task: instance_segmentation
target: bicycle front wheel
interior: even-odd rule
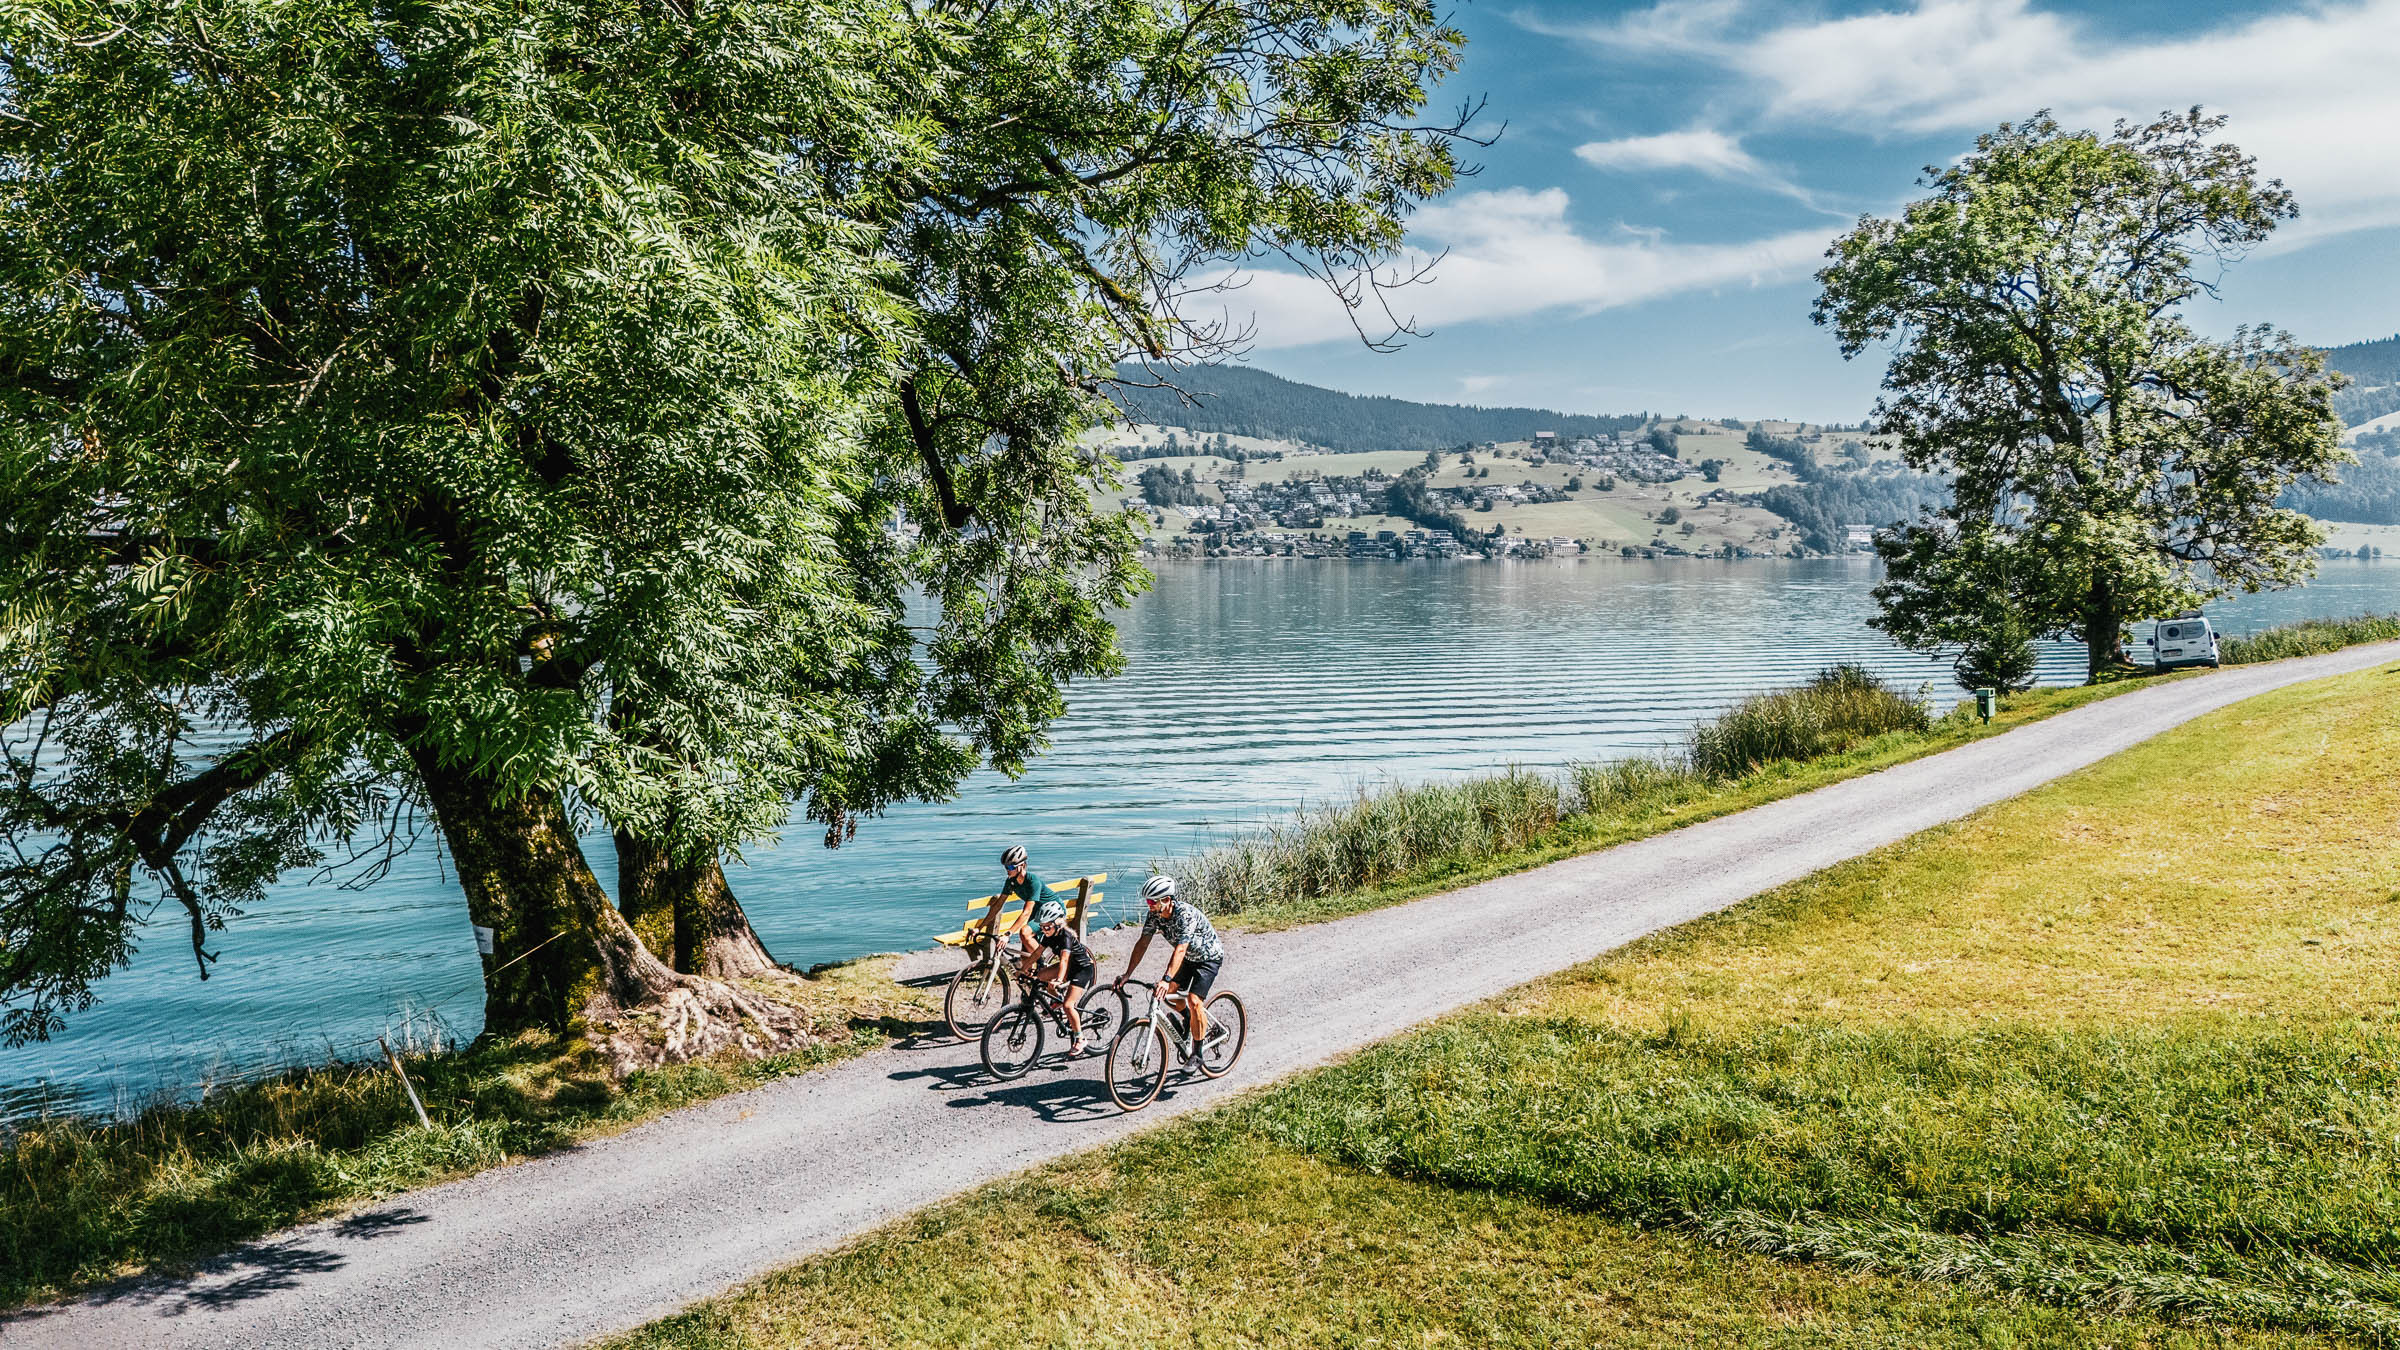
[[[1079,1001],[1077,1006],[1082,1028],[1098,1042],[1107,1043],[1125,1026],[1130,1014],[1129,1001],[1123,992],[1104,984],[1090,989]]]
[[[1036,1010],[1022,1005],[1007,1010],[994,1017],[985,1028],[981,1040],[981,1058],[986,1069],[998,1079],[1011,1080],[1023,1076],[1039,1061],[1045,1047],[1046,1035],[1042,1018]]]
[[[1136,1111],[1149,1104],[1160,1092],[1167,1074],[1169,1052],[1164,1033],[1151,1020],[1144,1018],[1129,1023],[1113,1042],[1108,1053],[1106,1078],[1111,1098],[1126,1112]]]
[[[1221,1077],[1233,1067],[1246,1044],[1247,1024],[1246,1009],[1236,995],[1227,992],[1214,995],[1205,1005],[1210,1031],[1200,1048],[1198,1062],[1203,1075],[1213,1079]]]
[[[1015,1002],[1014,981],[1006,965],[987,958],[970,964],[955,974],[945,994],[945,1015],[951,1030],[963,1041],[979,1037],[997,1012]]]

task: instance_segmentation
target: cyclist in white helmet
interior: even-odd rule
[[[1163,935],[1170,948],[1160,983],[1162,999],[1183,1009],[1190,1024],[1193,1050],[1208,1040],[1211,1028],[1203,1004],[1219,974],[1224,955],[1222,943],[1206,916],[1195,906],[1176,897],[1174,878],[1162,875],[1150,877],[1142,892],[1150,914],[1115,986],[1120,987],[1140,964],[1154,933]]]
[[[1027,850],[1021,845],[1012,845],[1004,850],[1001,859],[1005,872],[1004,883],[987,908],[985,920],[987,931],[992,931],[994,959],[1004,959],[1006,938],[1013,932],[1019,937],[1020,947],[1019,971],[1030,974],[1036,954],[1030,919],[1034,905],[1047,894],[1043,882],[1029,871]],[[1022,907],[1006,931],[994,928],[999,913],[1012,901],[1023,901]]]
[[[1088,949],[1066,921],[1065,905],[1056,899],[1043,899],[1035,906],[1027,934],[1037,943],[1036,951],[1050,958],[1033,977],[1064,985],[1063,998],[1070,1039],[1069,1059],[1097,1052],[1099,1047],[1085,1045],[1078,1001],[1096,982],[1096,965]]]

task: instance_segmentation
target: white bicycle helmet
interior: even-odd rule
[[[1063,923],[1065,919],[1065,907],[1061,902],[1051,899],[1046,899],[1039,902],[1034,908],[1031,922],[1037,931],[1053,923]]]
[[[1003,851],[1001,859],[1005,868],[1014,868],[1024,864],[1027,860],[1027,852],[1022,845],[1012,845]]]
[[[1174,899],[1176,891],[1176,881],[1169,875],[1154,875],[1144,884],[1142,896],[1145,903],[1152,902],[1162,899]]]

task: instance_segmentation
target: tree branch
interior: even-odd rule
[[[906,421],[935,491],[946,523],[953,529],[961,529],[972,519],[972,512],[957,499],[954,485],[922,405],[915,378],[911,376],[900,383],[900,399]]]

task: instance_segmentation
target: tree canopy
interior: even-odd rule
[[[893,800],[946,795],[980,762],[1013,772],[1040,749],[1070,682],[1118,667],[1109,613],[1142,585],[1127,522],[1092,505],[1118,469],[1075,445],[1119,359],[1206,353],[1222,336],[1182,320],[1180,285],[1201,263],[1274,249],[1336,276],[1389,254],[1409,206],[1450,182],[1452,129],[1415,122],[1459,37],[1414,0],[934,4],[231,0],[184,4],[79,2],[10,11],[0,32],[0,400],[0,709],[8,779],[0,789],[0,1033],[45,1036],[129,953],[152,893],[182,907],[204,975],[208,935],[290,869],[386,855],[424,821],[451,856],[474,924],[488,930],[487,1023],[619,1025],[672,1003],[663,1055],[742,1044],[773,1016],[650,951],[593,881],[575,836],[593,818],[705,887],[721,851],[776,832],[796,805],[835,841]]]
[[[2313,570],[2316,526],[2275,501],[2295,476],[2321,473],[2343,458],[2321,355],[2278,332],[2248,327],[2226,342],[2196,335],[2179,308],[2296,210],[2290,193],[2218,136],[2224,121],[2195,110],[2106,134],[2065,130],[2046,115],[1988,133],[1953,167],[1928,171],[1932,193],[1892,219],[1866,219],[1832,246],[1815,312],[1851,358],[1882,342],[1894,348],[1874,419],[1912,468],[1949,475],[1952,501],[1940,511],[1878,537],[1887,570],[1876,623],[1912,648],[1962,647],[1984,641],[1994,595],[2037,634],[2081,637],[2095,675],[2113,658],[2122,623],[2172,613],[2229,592],[2293,584]]]

